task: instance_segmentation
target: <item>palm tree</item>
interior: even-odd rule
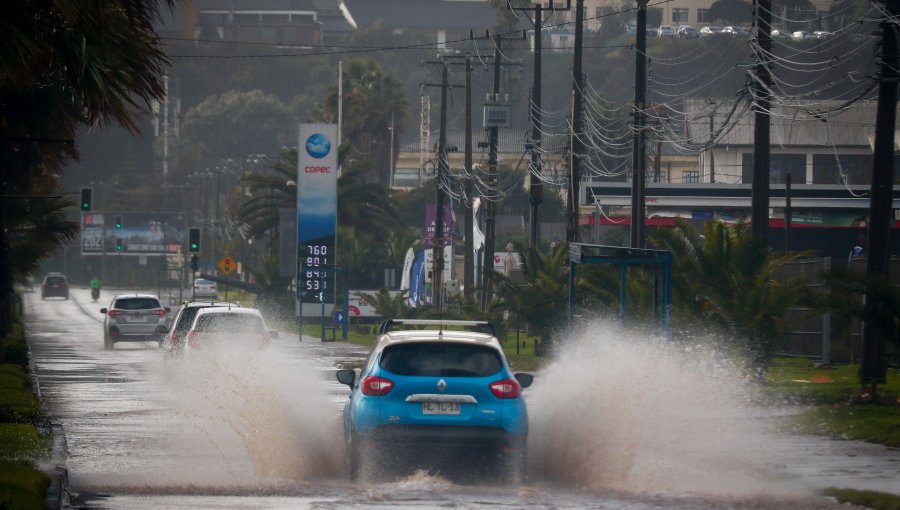
[[[268,172],[247,175],[241,179],[252,196],[239,205],[238,219],[248,226],[247,232],[254,238],[263,238],[279,224],[279,208],[296,208],[297,149],[285,149],[275,162],[267,166]],[[364,232],[385,232],[385,226],[397,224],[397,216],[391,203],[389,189],[378,184],[366,183],[363,177],[367,170],[357,165],[347,165],[337,183],[337,215],[339,225],[355,227]],[[341,145],[338,154],[338,165],[348,158],[349,145]]]
[[[4,43],[0,47],[0,103],[0,165],[4,172],[0,184],[0,196],[4,196],[0,210],[0,339],[11,331],[12,280],[11,243],[8,233],[13,231],[9,218],[14,218],[9,196],[35,196],[48,190],[43,179],[56,179],[66,161],[78,156],[74,141],[78,127],[116,123],[136,133],[139,112],[164,95],[163,78],[168,61],[153,27],[161,21],[160,5],[174,8],[175,0],[113,0],[102,2],[36,2],[14,0],[0,3],[0,33],[4,33]],[[43,238],[45,246],[19,252],[21,267],[33,267],[35,261],[26,260],[32,256],[44,256],[70,234],[71,224],[45,223],[52,232]],[[54,219],[62,203],[30,207],[27,214],[50,214]],[[40,218],[28,218],[34,226],[43,222]]]
[[[754,369],[759,370],[766,368],[779,343],[790,333],[788,310],[804,297],[803,281],[781,282],[774,279],[774,273],[787,263],[805,256],[805,253],[775,253],[753,239],[746,223],[706,222],[702,237],[684,220],[677,220],[673,229],[657,229],[650,233],[651,242],[659,248],[671,250],[675,257],[673,272],[673,303],[691,316],[700,318],[732,335],[730,339],[740,349],[746,352]]]
[[[396,132],[401,132],[405,123],[406,113],[408,104],[400,82],[374,62],[366,59],[350,60],[344,67],[343,82],[343,135],[354,149],[360,160],[368,160],[376,164],[368,169],[368,181],[377,182],[387,186],[390,182],[390,171],[393,166],[392,161],[385,165],[390,157],[391,128]],[[321,111],[316,112],[314,116],[324,121],[332,122],[337,118],[338,92],[337,85],[330,87]],[[393,154],[398,154],[399,137],[393,136]]]
[[[529,327],[529,332],[540,336],[542,345],[547,345],[551,333],[567,318],[568,288],[568,279],[564,270],[568,256],[568,245],[561,243],[543,254],[535,248],[513,243],[516,251],[522,255],[522,267],[524,283],[520,283],[498,272],[494,272],[491,276],[498,296],[508,309],[519,315]]]

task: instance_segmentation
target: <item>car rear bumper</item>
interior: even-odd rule
[[[360,437],[361,441],[383,445],[401,445],[405,447],[414,446],[444,448],[470,447],[489,450],[501,450],[523,448],[526,442],[526,436],[513,435],[504,429],[492,427],[450,426],[393,425],[384,425]]]

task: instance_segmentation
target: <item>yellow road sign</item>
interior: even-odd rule
[[[230,256],[226,256],[219,260],[218,267],[226,276],[231,274],[235,271],[236,263]]]

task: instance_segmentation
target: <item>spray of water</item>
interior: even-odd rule
[[[645,492],[708,493],[737,496],[767,493],[794,494],[801,492],[779,481],[771,470],[781,462],[763,420],[753,419],[752,387],[745,382],[741,368],[732,358],[705,346],[700,340],[692,344],[676,344],[645,334],[621,330],[616,323],[598,320],[565,343],[557,359],[541,371],[531,391],[529,406],[531,427],[529,453],[534,479],[581,487]]]
[[[178,450],[178,458],[196,459],[197,469],[183,471],[179,483],[187,484],[273,483],[277,481],[299,481],[333,476],[341,471],[343,460],[341,425],[333,404],[328,401],[319,369],[304,360],[288,360],[275,349],[261,350],[223,340],[213,349],[191,351],[182,359],[170,360],[164,367],[164,384],[171,394],[172,423],[167,424],[173,432],[165,448]]]

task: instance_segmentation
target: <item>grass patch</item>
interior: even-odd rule
[[[0,508],[4,508],[28,510],[46,509],[46,491],[50,484],[50,480],[47,475],[35,469],[26,462],[14,461],[0,461]]]
[[[0,416],[0,422],[35,422],[39,420],[41,415],[41,409],[38,399],[30,390],[30,381],[21,366],[12,364],[1,364],[0,369]]]
[[[869,404],[838,404],[830,406],[818,406],[791,418],[789,424],[790,430],[796,432],[823,435],[841,439],[852,439],[863,440],[900,448],[900,406],[889,406]]]
[[[900,447],[900,405],[890,405],[891,402],[900,403],[900,371],[894,369],[888,370],[887,383],[879,385],[879,391],[883,404],[860,401],[861,387],[858,377],[859,365],[818,366],[810,360],[800,359],[774,359],[767,376],[768,384],[761,389],[770,401],[813,406],[788,420],[784,428],[792,432],[824,435],[840,439],[857,439],[896,447]]]
[[[0,423],[0,459],[10,460],[33,459],[46,454],[49,452],[48,441],[43,437],[39,435],[35,426],[27,423]]]
[[[847,503],[859,506],[880,510],[900,510],[900,496],[887,493],[849,489],[830,488],[823,491],[823,495],[833,497],[843,504]]]
[[[783,399],[787,403],[820,404],[848,403],[851,398],[859,395],[861,388],[858,375],[859,365],[846,365],[818,366],[810,360],[797,358],[775,358],[766,377],[768,383],[762,390],[773,400]],[[900,369],[889,369],[886,384],[879,385],[879,391],[882,395],[897,397],[900,393]]]

